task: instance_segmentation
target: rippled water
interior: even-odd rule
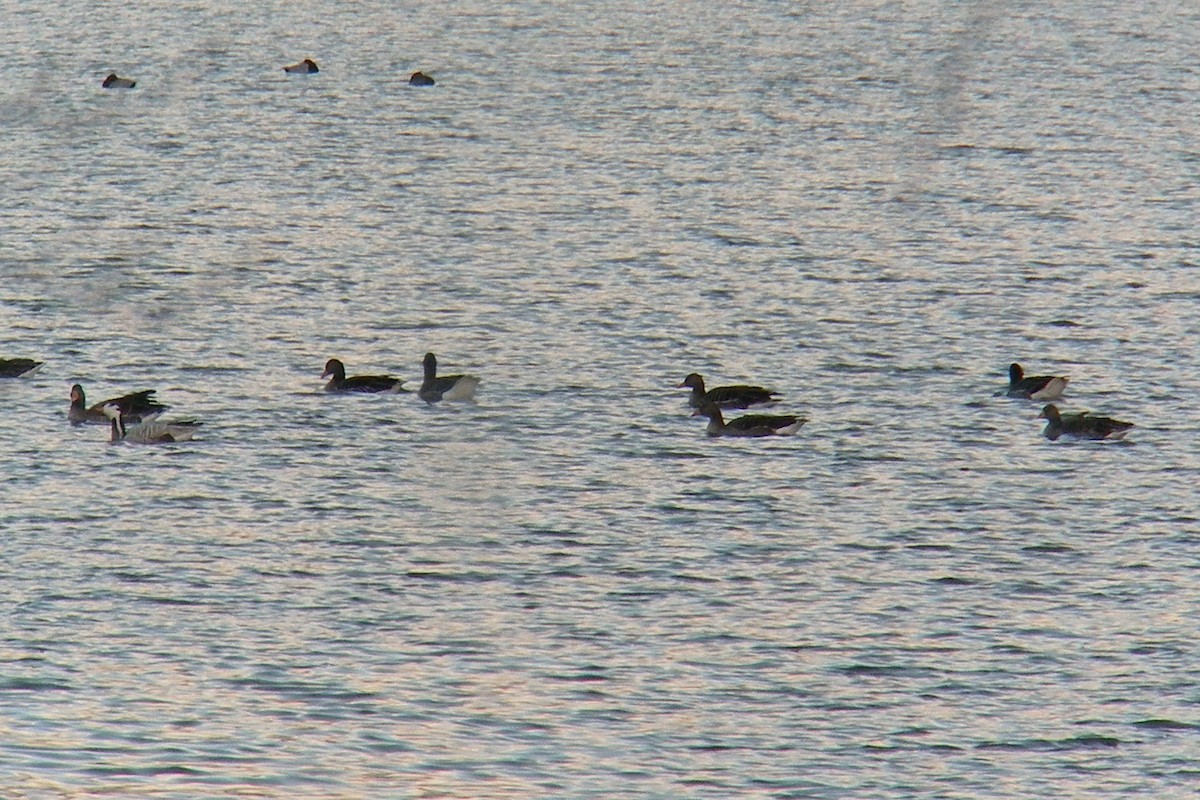
[[[642,4],[611,0],[576,9],[559,4],[150,4],[117,8],[0,6],[9,39],[1,110],[0,355],[46,359],[38,376],[0,384],[5,471],[1,525],[0,784],[6,797],[752,797],[793,798],[1193,796],[1197,787],[1197,586],[1197,200],[1200,13],[1175,3],[822,3]],[[812,420],[794,439],[708,440],[675,385],[693,370],[716,382],[766,382]],[[109,445],[104,428],[66,425],[67,388],[78,380],[94,400],[143,387],[205,424],[200,442],[155,448]],[[1046,442],[1035,404],[995,396],[1010,361],[1073,378],[1064,408],[1102,411],[1138,424],[1125,443]],[[477,404],[426,406],[412,397],[332,397],[321,392],[324,360],[418,380],[423,352],[483,379]],[[310,56],[322,66],[316,76],[286,76],[279,67]],[[99,89],[110,70],[138,79],[132,92]],[[418,68],[439,81],[431,90],[406,86]]]

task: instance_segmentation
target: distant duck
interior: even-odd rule
[[[691,415],[708,417],[707,434],[711,437],[727,436],[732,437],[762,437],[774,435],[790,435],[796,432],[807,422],[806,418],[793,415],[769,415],[755,414],[747,415],[725,422],[720,408],[715,403],[705,403]]]
[[[401,379],[384,375],[371,375],[355,376],[347,378],[343,363],[335,358],[327,361],[322,377],[332,377],[325,388],[327,392],[346,393],[393,393],[408,392],[403,388]]]
[[[422,87],[435,85],[435,82],[433,78],[419,71],[417,71],[410,76],[409,83],[412,86],[417,86]]]
[[[109,424],[111,417],[104,411],[106,405],[116,407],[125,417],[127,423],[142,422],[157,416],[170,407],[153,400],[154,390],[144,390],[105,400],[90,407],[86,406],[86,398],[83,388],[80,384],[74,384],[70,391],[71,404],[68,413],[68,419],[72,424],[94,423]]]
[[[429,403],[445,400],[472,400],[480,382],[478,378],[470,375],[452,375],[437,377],[437,361],[435,355],[430,352],[425,355],[423,361],[424,379],[418,394],[421,399]]]
[[[27,358],[15,358],[13,359],[0,359],[0,378],[14,378],[32,375],[38,371],[45,363]]]
[[[302,61],[295,64],[282,67],[286,73],[297,74],[312,74],[320,72],[318,66],[312,59],[307,58]]]
[[[1007,392],[1007,397],[1022,398],[1040,401],[1061,399],[1070,378],[1055,376],[1039,376],[1025,377],[1022,367],[1016,363],[1012,363],[1009,368],[1010,383]]]
[[[698,373],[690,373],[677,388],[692,388],[688,404],[694,408],[699,408],[708,403],[727,409],[744,409],[759,405],[770,405],[776,403],[779,399],[774,392],[758,386],[736,385],[717,387],[706,391],[703,378]]]
[[[127,442],[137,444],[157,444],[190,441],[203,423],[193,420],[184,420],[167,422],[151,419],[136,423],[131,422],[116,405],[103,406],[105,414],[111,419],[111,443]]]
[[[1122,439],[1135,424],[1105,417],[1093,416],[1087,412],[1063,415],[1054,404],[1047,404],[1038,417],[1049,420],[1043,432],[1046,437],[1053,441],[1064,435],[1076,438],[1099,440],[1109,439],[1116,440]]]
[[[136,87],[136,81],[132,79],[118,77],[115,73],[111,73],[102,81],[102,88],[111,89],[130,89]]]

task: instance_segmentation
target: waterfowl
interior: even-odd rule
[[[445,400],[469,400],[473,398],[477,387],[480,382],[478,378],[470,375],[451,375],[438,377],[436,373],[437,363],[435,355],[431,352],[425,355],[423,361],[424,379],[418,394],[421,399],[429,403]]]
[[[90,407],[86,406],[86,398],[83,388],[80,384],[74,384],[70,391],[71,404],[68,413],[68,419],[72,424],[94,423],[109,424],[110,418],[104,409],[106,405],[116,407],[123,414],[128,423],[143,422],[159,415],[170,407],[154,400],[155,389],[136,392],[105,400]]]
[[[409,83],[412,86],[432,86],[436,84],[433,78],[419,71],[417,71],[410,76]]]
[[[335,358],[327,361],[322,377],[332,377],[325,388],[328,392],[351,393],[380,393],[387,392],[396,393],[409,391],[403,388],[401,379],[384,375],[370,375],[347,377],[343,363]]]
[[[136,87],[136,81],[132,79],[118,77],[115,73],[111,73],[102,81],[102,88],[111,89],[111,88],[124,89],[130,89]]]
[[[692,388],[688,404],[694,408],[699,408],[708,403],[727,409],[743,409],[758,405],[769,405],[780,401],[775,392],[758,386],[736,385],[717,387],[706,391],[703,378],[698,373],[690,373],[677,388]]]
[[[1060,399],[1069,381],[1068,377],[1052,376],[1037,376],[1025,377],[1022,367],[1016,363],[1012,363],[1009,368],[1010,383],[1007,392],[1007,396],[1041,401]]]
[[[299,74],[311,74],[320,72],[318,66],[312,59],[307,58],[302,61],[295,64],[282,67],[286,73]]]
[[[0,377],[5,378],[14,378],[31,375],[40,369],[45,363],[33,359],[25,358],[16,358],[12,359],[0,359]]]
[[[725,436],[736,437],[761,437],[773,435],[790,435],[796,432],[807,422],[806,418],[793,415],[769,415],[755,414],[747,415],[725,422],[720,407],[714,403],[705,403],[693,412],[692,416],[703,416],[708,418],[707,434],[711,437]]]
[[[103,406],[103,411],[111,420],[111,443],[127,442],[137,444],[157,444],[179,442],[191,440],[202,423],[194,420],[183,420],[168,422],[151,419],[136,423],[131,422],[116,405]]]
[[[1043,432],[1046,437],[1053,441],[1064,435],[1076,438],[1099,440],[1109,439],[1118,440],[1125,436],[1135,424],[1106,417],[1093,416],[1087,412],[1063,415],[1054,404],[1047,404],[1038,417],[1049,420]]]

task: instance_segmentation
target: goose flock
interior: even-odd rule
[[[687,375],[677,388],[690,388],[689,404],[694,410],[691,416],[702,416],[708,419],[707,432],[709,436],[754,437],[777,435],[792,435],[808,420],[794,415],[747,414],[729,421],[724,420],[722,409],[746,409],[757,406],[769,406],[779,402],[778,393],[759,386],[745,385],[720,386],[707,390],[702,376],[696,372]]]
[[[76,425],[95,423],[109,425],[112,443],[161,444],[191,440],[203,424],[195,419],[162,420],[161,416],[170,407],[156,400],[154,389],[136,391],[88,405],[83,385],[72,385],[67,420]],[[778,404],[782,400],[778,392],[760,386],[740,384],[707,388],[702,375],[690,372],[676,388],[690,388],[688,403],[694,417],[707,418],[706,434],[711,437],[755,437],[794,435],[809,420],[801,415],[752,413],[725,420],[723,410],[742,410]],[[1087,412],[1062,413],[1054,403],[1046,403],[1038,417],[1047,421],[1042,435],[1053,442],[1063,437],[1092,440],[1121,440],[1135,424]],[[416,397],[429,404],[445,401],[472,401],[481,381],[471,374],[438,375],[436,354],[429,352],[422,358],[423,378]],[[347,375],[343,361],[330,357],[320,377],[329,379],[325,392],[351,394],[410,393],[401,378],[388,375]],[[1013,398],[1035,401],[1061,401],[1070,378],[1062,376],[1026,376],[1020,364],[1014,363],[1009,366],[1009,387],[997,393]],[[35,375],[45,363],[28,358],[0,359],[0,378],[22,378]]]
[[[319,65],[311,58],[306,58],[299,62],[281,67],[286,74],[300,75],[308,75],[320,73]],[[119,76],[115,73],[111,73],[100,83],[103,89],[134,89],[137,84],[136,80]],[[408,84],[415,87],[427,87],[436,85],[434,78],[420,71],[411,74]]]
[[[1118,440],[1123,438],[1134,425],[1130,423],[1106,417],[1093,415],[1087,411],[1063,415],[1055,404],[1047,403],[1038,417],[1048,421],[1042,433],[1053,442],[1063,436],[1080,439],[1101,440]],[[1039,401],[1061,400],[1070,378],[1062,376],[1034,376],[1026,377],[1020,364],[1012,363],[1009,368],[1010,383],[1006,393],[1008,397]]]
[[[160,444],[190,441],[204,424],[192,418],[165,420],[160,417],[171,407],[156,400],[154,389],[141,390],[110,398],[89,405],[84,387],[77,382],[70,389],[70,403],[67,414],[68,421],[74,425],[101,424],[109,426],[111,443]],[[424,379],[417,393],[418,398],[430,404],[445,401],[472,401],[481,382],[476,376],[463,374],[437,375],[437,358],[431,351],[423,357]],[[400,378],[384,375],[364,375],[348,377],[343,362],[335,357],[326,362],[321,378],[329,378],[324,391],[335,393],[407,393]],[[0,359],[0,378],[21,378],[34,375],[44,366],[44,362],[26,358]]]
[[[678,388],[690,388],[689,404],[693,415],[708,419],[707,434],[712,437],[763,437],[795,434],[808,420],[799,415],[753,413],[726,420],[723,412],[777,404],[781,399],[776,392],[757,386],[738,384],[707,389],[700,373],[688,374]],[[153,400],[154,390],[139,391],[87,406],[82,386],[72,386],[69,419],[74,423],[97,422],[110,424],[112,441],[165,442],[189,440],[201,423],[189,419],[166,424],[157,418],[168,407]],[[1019,363],[1009,365],[1009,386],[1001,393],[1013,398],[1046,402],[1039,417],[1048,421],[1042,433],[1053,442],[1062,437],[1098,440],[1123,438],[1134,424],[1086,412],[1062,413],[1052,401],[1061,400],[1070,378],[1062,376],[1027,376]],[[428,352],[423,360],[424,378],[416,396],[429,404],[445,400],[472,400],[480,380],[470,375],[437,375],[437,357]],[[347,375],[344,363],[335,357],[328,360],[321,377],[330,379],[324,389],[336,393],[408,393],[401,378],[385,375]],[[0,359],[0,379],[32,375],[43,365],[31,358]],[[319,75],[319,65],[309,57],[281,68],[288,75]],[[110,73],[101,84],[104,89],[134,89],[137,81]],[[434,86],[435,80],[419,70],[409,77],[410,86]]]
[[[423,359],[424,379],[417,393],[419,398],[429,404],[445,400],[472,400],[480,380],[474,376],[461,374],[437,376],[437,357],[431,352],[425,354]],[[404,388],[402,379],[386,375],[363,375],[347,377],[344,364],[337,358],[327,360],[322,378],[331,378],[324,390],[336,393],[406,393],[410,391]]]
[[[707,435],[714,437],[759,437],[794,434],[807,422],[806,418],[795,415],[748,414],[726,422],[721,409],[745,409],[776,404],[779,400],[777,393],[759,386],[733,385],[706,389],[702,375],[690,373],[677,388],[690,388],[689,404],[694,410],[692,416],[702,416],[708,418]],[[1039,417],[1048,421],[1042,433],[1053,442],[1064,436],[1079,439],[1102,440],[1120,440],[1135,426],[1128,422],[1084,412],[1064,414],[1052,403],[1044,406]],[[1070,378],[1059,376],[1027,376],[1019,363],[1009,365],[1009,387],[1000,393],[1012,398],[1038,401],[1061,400]]]
[[[85,393],[81,384],[74,384],[70,391],[70,406],[68,410],[68,420],[75,425],[94,423],[109,425],[111,433],[110,441],[114,443],[125,442],[141,444],[158,444],[191,440],[202,424],[194,419],[185,419],[168,422],[158,419],[170,407],[155,400],[156,390],[143,390],[107,399],[88,407]]]

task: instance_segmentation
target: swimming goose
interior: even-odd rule
[[[1122,439],[1135,424],[1104,417],[1093,416],[1086,412],[1063,415],[1054,404],[1047,404],[1038,417],[1049,420],[1043,432],[1046,437],[1053,441],[1064,435],[1076,438],[1099,440],[1109,439],[1116,440]]]
[[[153,400],[154,390],[144,390],[105,400],[90,407],[86,406],[86,398],[83,388],[80,384],[74,384],[70,391],[71,404],[68,413],[68,419],[72,424],[95,423],[108,424],[110,420],[103,407],[110,405],[119,409],[129,423],[142,422],[157,416],[170,407]]]
[[[111,420],[111,443],[127,442],[137,444],[157,444],[187,441],[191,440],[202,423],[194,420],[183,420],[168,422],[151,419],[136,424],[129,421],[116,405],[103,406],[103,411]]]
[[[136,81],[132,79],[118,77],[115,73],[110,73],[102,83],[102,88],[111,89],[109,88],[130,89],[136,87]]]
[[[410,391],[403,388],[401,379],[384,375],[369,375],[346,377],[344,365],[340,360],[334,358],[327,361],[322,377],[332,377],[325,388],[327,392],[350,393],[397,393]]]
[[[318,66],[313,60],[307,58],[302,61],[295,64],[282,67],[286,73],[297,74],[311,74],[320,72]]]
[[[424,379],[418,394],[421,399],[429,403],[445,400],[468,400],[473,399],[476,389],[480,382],[478,378],[470,375],[451,375],[439,377],[436,375],[437,363],[435,355],[430,352],[425,355],[423,360],[424,374]]]
[[[1010,383],[1007,392],[1007,396],[1041,401],[1061,399],[1070,378],[1055,376],[1039,376],[1025,377],[1022,367],[1016,363],[1012,363],[1009,368]]]
[[[806,418],[793,415],[767,415],[755,414],[747,415],[725,422],[720,408],[715,403],[705,403],[691,415],[708,417],[707,434],[711,437],[725,436],[736,437],[761,437],[773,435],[790,435],[796,432],[807,422]]]
[[[737,385],[717,387],[706,391],[703,378],[698,373],[690,373],[677,388],[692,388],[688,404],[694,408],[699,408],[709,402],[721,408],[734,409],[743,409],[758,405],[769,405],[780,401],[775,392],[757,386]]]
[[[38,371],[45,363],[27,358],[15,358],[13,359],[0,359],[0,377],[5,378],[14,378],[31,375]]]
[[[436,84],[433,78],[419,71],[416,71],[410,77],[409,84],[413,86],[432,86]]]

